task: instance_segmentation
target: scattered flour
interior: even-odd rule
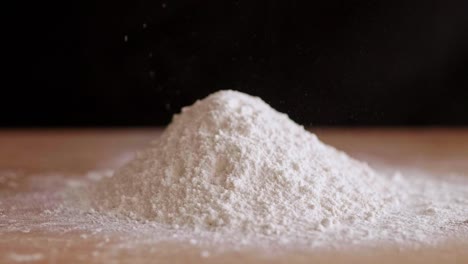
[[[16,262],[28,262],[28,263],[42,260],[44,257],[44,255],[40,253],[26,254],[10,253],[9,255],[9,259]]]

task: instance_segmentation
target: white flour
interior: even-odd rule
[[[38,253],[30,254],[24,254],[10,253],[9,257],[10,259],[11,260],[17,262],[27,262],[29,263],[41,260],[44,258],[43,254]]]
[[[468,188],[466,177],[447,177],[433,178],[421,172],[407,172],[403,175],[380,168],[378,172],[323,143],[283,114],[277,112],[258,98],[232,91],[221,91],[183,110],[159,138],[127,164],[116,171],[94,171],[83,177],[67,178],[62,175],[34,176],[23,180],[20,172],[0,171],[0,183],[4,188],[0,193],[0,245],[10,243],[1,239],[3,235],[33,233],[48,236],[75,236],[75,239],[63,240],[68,248],[85,240],[94,245],[92,253],[79,256],[85,259],[100,257],[104,260],[118,259],[117,253],[123,250],[138,255],[138,250],[153,252],[159,248],[164,252],[161,242],[174,242],[200,248],[199,257],[213,257],[216,252],[248,247],[265,247],[270,253],[277,248],[328,249],[352,247],[379,247],[383,244],[406,248],[435,245],[449,239],[468,241]],[[30,258],[49,257],[40,245],[36,245],[39,252],[29,255],[7,254],[4,258],[18,262]],[[24,193],[13,191],[25,186],[31,189]],[[57,240],[56,247],[62,251],[63,241]],[[30,246],[26,236],[23,243]]]
[[[345,154],[323,144],[316,137],[284,115],[274,110],[259,98],[233,91],[220,91],[184,109],[173,120],[162,136],[147,149],[137,154],[133,160],[117,171],[113,177],[107,177],[92,187],[88,206],[98,211],[132,219],[147,220],[167,225],[172,228],[195,232],[214,231],[218,234],[224,233],[237,234],[244,238],[264,236],[273,240],[296,241],[299,236],[306,240],[319,237],[318,233],[340,233],[341,238],[370,237],[369,229],[360,229],[380,224],[376,219],[386,219],[403,208],[402,201],[408,202],[413,186],[399,177],[388,177],[377,173],[365,164],[352,159]],[[423,209],[423,215],[434,215],[438,212],[429,205]]]
[[[387,179],[377,174],[365,164],[352,159],[343,153],[323,144],[313,135],[281,113],[277,112],[260,99],[236,91],[220,91],[182,110],[181,114],[174,117],[173,121],[161,137],[113,176],[104,180],[96,186],[92,199],[93,206],[104,212],[109,211],[134,218],[142,218],[168,224],[174,227],[188,227],[194,229],[221,229],[225,231],[250,234],[281,235],[291,235],[309,230],[321,230],[336,225],[372,221],[374,217],[397,202],[396,196],[388,187]]]

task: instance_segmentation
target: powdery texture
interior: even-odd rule
[[[393,190],[388,189],[388,179],[377,174],[365,164],[352,159],[345,154],[319,141],[317,137],[289,119],[287,115],[277,112],[259,98],[234,91],[219,91],[189,107],[183,108],[181,114],[175,115],[172,122],[159,139],[110,177],[102,180],[91,191],[90,203],[98,210],[138,219],[152,220],[178,228],[186,228],[196,230],[222,230],[235,233],[258,234],[294,235],[301,231],[319,231],[341,224],[371,221],[382,211],[398,203]]]

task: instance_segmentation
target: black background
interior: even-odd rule
[[[3,35],[6,68],[0,110],[0,124],[7,127],[56,126],[134,126],[167,124],[172,114],[182,107],[219,89],[235,89],[259,96],[276,108],[305,125],[468,125],[468,1],[219,1],[170,1],[140,0],[136,1],[75,1],[22,3],[8,20]]]

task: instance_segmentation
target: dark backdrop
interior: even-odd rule
[[[180,107],[219,89],[234,89],[260,96],[278,110],[288,113],[294,120],[306,125],[468,125],[468,1],[272,1],[257,0],[229,1],[211,0],[175,1],[140,0],[136,1],[74,1],[22,3],[9,20],[2,39],[9,47],[4,49],[7,75],[2,86],[0,120],[2,126],[134,126],[167,124]]]

